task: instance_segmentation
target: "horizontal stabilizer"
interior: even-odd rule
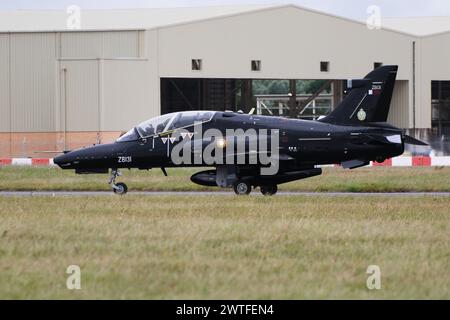
[[[428,146],[428,144],[412,137],[407,135],[405,135],[404,138],[404,143],[406,144],[415,145],[424,146]]]

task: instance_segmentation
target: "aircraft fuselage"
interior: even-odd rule
[[[402,133],[400,129],[384,124],[368,126],[342,126],[316,121],[300,120],[277,117],[221,112],[217,112],[210,122],[202,124],[203,131],[213,128],[220,130],[225,137],[227,129],[255,129],[258,133],[259,129],[279,130],[279,152],[291,158],[290,164],[301,166],[309,166],[329,164],[337,164],[355,159],[368,161],[375,160],[381,160],[400,155],[404,152],[404,145],[401,139]],[[180,141],[170,142],[171,133],[165,133],[146,138],[133,141],[96,145],[72,151],[55,159],[55,163],[66,169],[83,169],[136,168],[145,169],[165,167],[203,167],[208,165],[203,162],[198,163],[174,165],[170,156],[171,149]],[[398,137],[397,142],[383,141],[388,136]],[[190,132],[194,132],[194,126],[184,128]],[[194,135],[191,139],[195,139]]]

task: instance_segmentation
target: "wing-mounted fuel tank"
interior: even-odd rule
[[[321,175],[323,169],[317,168],[310,168],[312,169],[307,169],[295,171],[280,172],[279,174],[271,176],[240,176],[239,179],[244,179],[254,186],[269,185],[276,185],[286,183],[311,177]],[[199,172],[191,176],[191,181],[199,185],[206,186],[218,186],[217,181],[217,174],[216,170],[208,170]]]
[[[218,186],[223,188],[232,187],[239,179],[237,175],[237,170],[236,166],[230,165],[222,165],[224,166],[219,166],[214,170],[209,170],[200,172],[195,174],[191,176],[191,181],[197,184],[204,186]]]
[[[199,185],[206,186],[210,187],[217,186],[216,179],[216,170],[209,170],[205,171],[199,172],[191,176],[190,180],[194,183]]]

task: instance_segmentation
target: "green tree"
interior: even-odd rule
[[[286,94],[290,93],[289,80],[253,80],[253,95],[270,94]],[[297,94],[312,94],[316,92],[327,80],[297,80],[297,87],[296,85]],[[331,86],[330,86],[324,91],[330,94],[331,90]]]

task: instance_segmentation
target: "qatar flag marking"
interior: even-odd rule
[[[382,85],[374,85],[376,84],[372,85],[372,90],[371,90],[373,95],[380,95],[382,90]]]

